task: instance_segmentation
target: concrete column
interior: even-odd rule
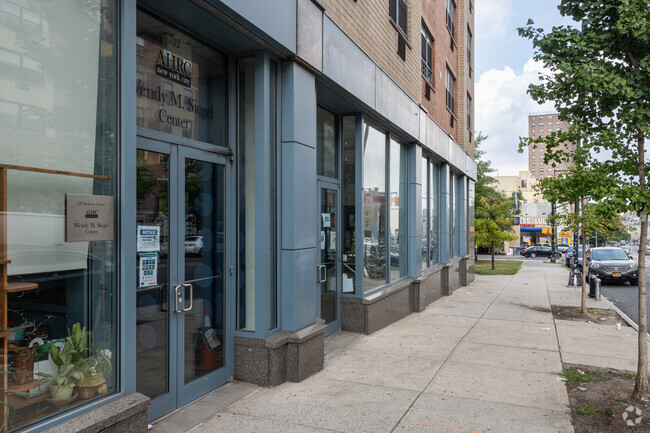
[[[439,238],[440,236],[439,246],[440,262],[444,264],[449,262],[450,258],[451,236],[451,208],[450,193],[451,189],[450,180],[450,166],[444,162],[440,167],[440,194],[439,231]]]
[[[282,307],[281,312],[283,330],[296,331],[315,323],[319,315],[318,306],[317,278],[318,242],[317,234],[318,224],[316,162],[316,88],[314,75],[295,62],[288,62],[282,64],[282,116],[281,153],[279,157],[281,164],[281,183],[280,187],[281,199],[281,279],[280,283]]]

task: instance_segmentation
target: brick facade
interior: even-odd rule
[[[467,93],[474,99],[473,59],[467,59],[467,28],[471,29],[473,35],[474,12],[473,5],[474,0],[457,0],[455,34],[451,35],[446,24],[446,0],[408,0],[408,27],[406,59],[402,60],[398,53],[398,36],[400,32],[389,16],[389,0],[322,0],[326,7],[325,13],[390,77],[414,100],[420,103],[434,121],[473,157],[474,153],[473,125],[467,125]],[[421,44],[421,30],[423,25],[433,37],[433,86],[427,91],[428,84],[421,72],[422,49]],[[454,120],[452,125],[451,114],[446,105],[446,73],[448,67],[456,77]],[[472,124],[474,117],[474,108],[472,102],[471,113]]]

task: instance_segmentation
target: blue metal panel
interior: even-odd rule
[[[403,130],[415,138],[419,135],[419,117],[420,107],[386,74],[381,69],[376,68],[376,111],[398,126]]]
[[[297,30],[298,34],[297,47],[297,53],[300,58],[316,69],[322,71],[323,51],[323,12],[312,0],[298,0],[297,5],[298,17]]]
[[[136,237],[136,190],[125,186],[136,185],[136,144],[135,140],[137,127],[136,118],[136,80],[121,80],[120,93],[120,123],[121,127],[120,150],[120,204],[121,208],[120,215],[120,305],[120,363],[118,367],[121,388],[126,395],[136,391],[136,338],[135,331],[136,305],[133,285],[137,278],[135,266],[136,254],[134,244]],[[136,47],[134,42],[137,34],[136,13],[136,0],[124,0],[121,11],[120,77],[136,77]]]
[[[238,15],[249,23],[293,53],[296,52],[296,0],[275,0],[271,1],[267,0],[209,0],[209,2],[220,8],[220,4],[227,6],[230,10]]]
[[[318,315],[318,294],[316,280],[316,269],[318,256],[315,248],[300,250],[283,250],[281,256],[282,265],[283,285],[281,294],[282,304],[282,329],[291,332],[301,329],[314,323]]]
[[[326,16],[323,17],[323,42],[324,46],[323,57],[323,70],[324,74],[362,102],[371,107],[375,108],[376,65],[351,39]]]
[[[451,234],[450,229],[451,222],[450,219],[451,206],[450,197],[450,166],[447,164],[442,164],[440,168],[440,201],[439,224],[439,234],[440,240],[439,245],[440,263],[448,263],[450,259]]]
[[[282,65],[282,142],[294,141],[315,149],[316,145],[316,91],[315,78],[313,74],[293,61]]]

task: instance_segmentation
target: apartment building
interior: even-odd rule
[[[3,410],[9,412],[7,431],[147,430],[147,424],[236,379],[267,386],[306,378],[324,368],[324,338],[340,330],[369,334],[428,305],[473,280],[473,210],[476,164],[473,158],[473,0],[162,0],[71,0],[64,2],[3,0],[0,5],[0,256],[0,316],[4,377]],[[39,371],[64,381],[70,394],[54,396],[56,379],[41,384]],[[82,358],[71,359],[71,345],[87,341]],[[71,373],[84,378],[83,383],[65,377]],[[50,358],[47,351],[66,355]]]
[[[530,138],[537,138],[546,136],[554,132],[561,131],[568,131],[569,123],[559,120],[557,113],[531,113],[528,117],[528,130]],[[536,178],[541,178],[551,176],[561,170],[566,170],[570,167],[566,162],[558,163],[553,167],[551,163],[547,164],[544,163],[545,146],[541,145],[536,148],[532,145],[529,145],[528,169],[532,176]],[[570,148],[575,148],[575,144],[566,144]]]

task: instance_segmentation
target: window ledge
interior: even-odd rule
[[[391,24],[395,29],[397,31],[402,35],[409,50],[412,50],[412,47],[409,41],[408,35],[402,30],[392,18],[393,17],[389,17],[389,21]]]

